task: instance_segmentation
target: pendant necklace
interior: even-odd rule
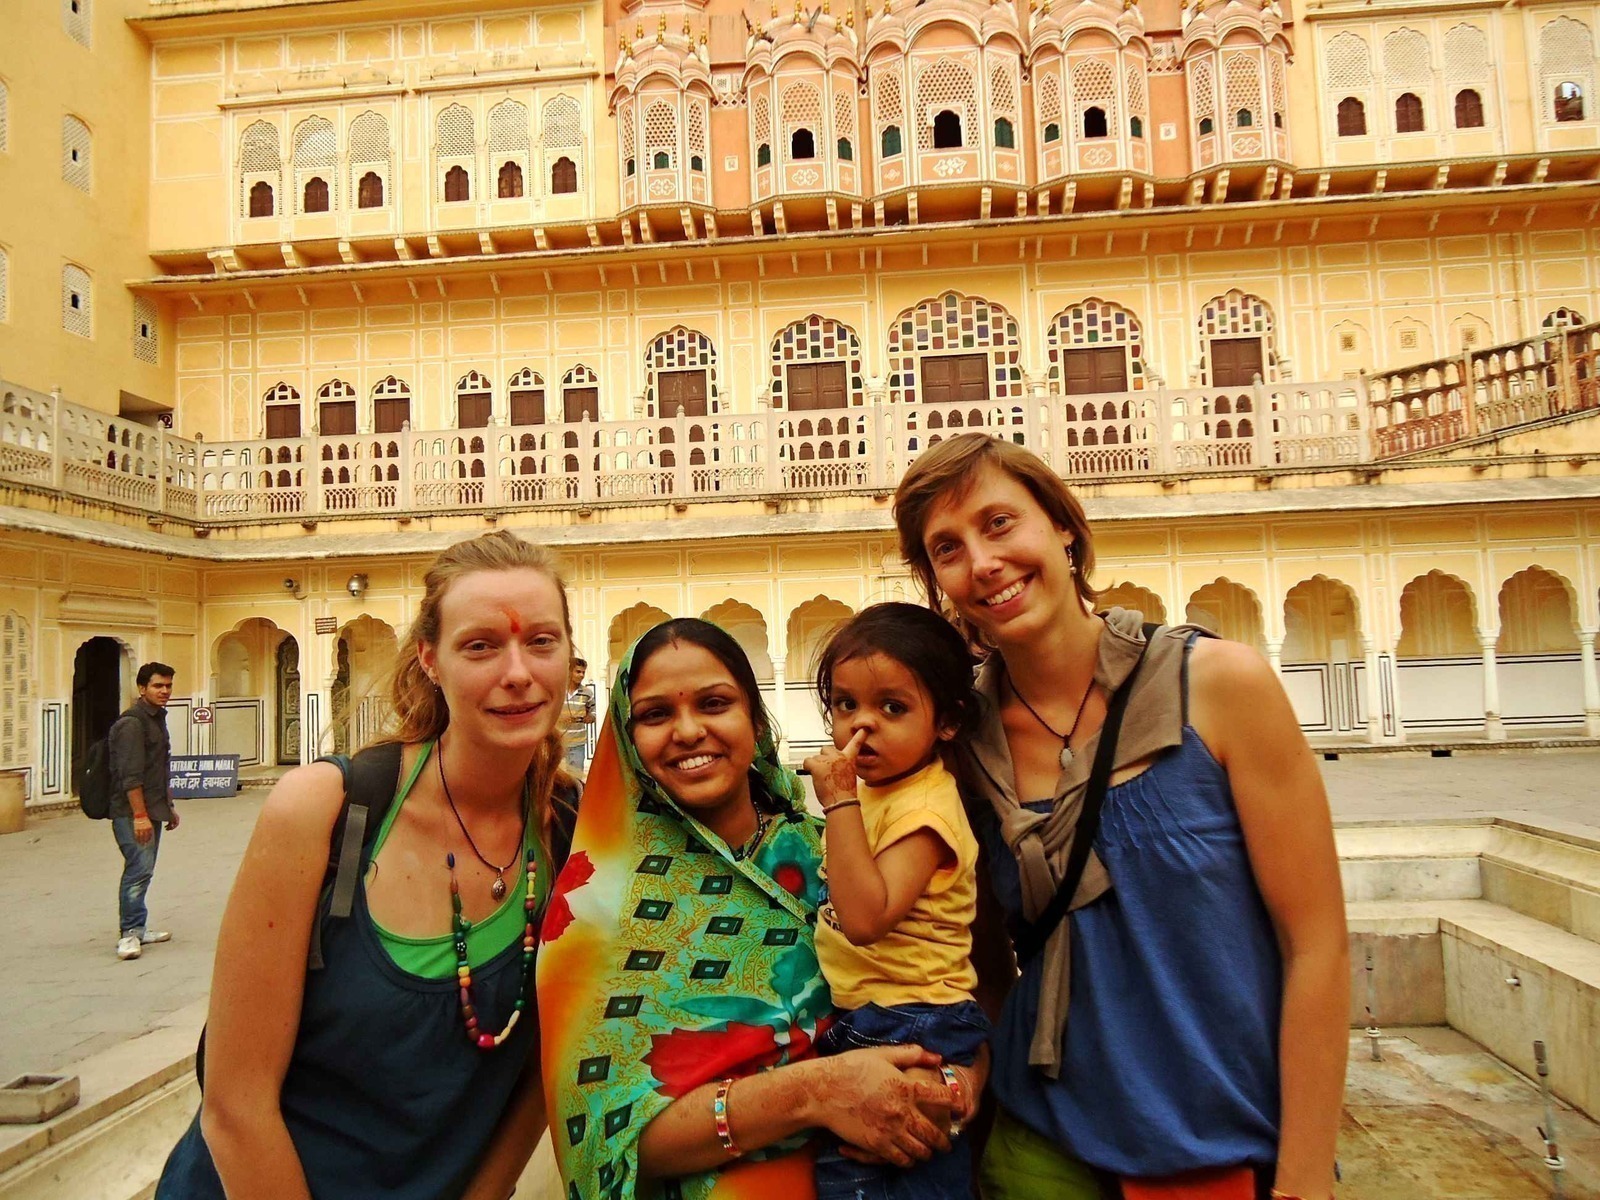
[[[1006,682],[1013,694],[1040,725],[1053,736],[1061,740],[1062,746],[1059,757],[1060,766],[1064,770],[1072,763],[1074,755],[1069,745],[1070,740],[1075,734],[1087,705],[1087,701],[1095,685],[1093,672],[1085,689],[1072,724],[1067,733],[1063,735],[1051,726],[1028,701],[1015,686],[1014,682],[1007,671]]]
[[[442,787],[449,805],[472,851],[483,864],[496,873],[496,877],[490,888],[493,899],[499,901],[504,898],[508,890],[504,874],[519,862],[520,854],[515,855],[503,866],[499,866],[491,861],[480,851],[467,828],[450,792],[443,763],[444,751],[441,742],[438,747],[437,763]],[[527,827],[527,804],[524,809],[523,833],[518,843],[519,848],[526,843]]]

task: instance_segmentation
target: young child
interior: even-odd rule
[[[805,761],[824,812],[826,885],[815,941],[817,956],[841,1016],[817,1042],[820,1054],[888,1044],[914,1044],[944,1057],[943,1077],[955,1095],[957,1127],[975,1108],[970,1067],[989,1035],[989,1022],[972,997],[977,978],[970,961],[978,847],[942,752],[949,741],[968,733],[974,714],[971,658],[960,634],[929,609],[905,603],[883,603],[866,609],[835,633],[821,655],[816,683],[834,745]],[[857,1196],[926,1198],[971,1197],[971,1150],[965,1138],[953,1138],[953,1149],[907,1170],[848,1161],[835,1150],[821,1155],[816,1174],[819,1200],[855,1200]]]

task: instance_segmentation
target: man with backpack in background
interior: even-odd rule
[[[163,822],[168,832],[179,827],[179,817],[168,796],[170,741],[166,724],[166,707],[172,695],[174,668],[158,661],[141,665],[136,677],[140,697],[115,721],[107,738],[109,746],[110,814],[116,841],[125,861],[119,889],[120,934],[116,952],[120,960],[138,959],[144,945],[171,940],[171,933],[148,928],[145,897],[153,877]]]

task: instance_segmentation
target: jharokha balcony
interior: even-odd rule
[[[101,503],[204,529],[274,521],[543,509],[890,492],[915,455],[955,431],[983,430],[1039,452],[1068,481],[1088,483],[1283,473],[1374,465],[1450,447],[1491,434],[1600,408],[1600,327],[1599,322],[1387,373],[1344,380],[1080,395],[1055,394],[1040,380],[1020,399],[935,403],[873,403],[832,410],[732,412],[446,430],[216,442],[188,438],[68,402],[60,397],[0,383],[0,485],[24,492]]]

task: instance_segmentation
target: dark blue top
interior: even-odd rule
[[[1072,959],[1069,1014],[1060,1079],[1052,1081],[1028,1067],[1028,1051],[1038,1006],[1040,964],[1032,963],[1010,993],[995,1032],[992,1088],[1010,1115],[1094,1167],[1130,1177],[1159,1176],[1213,1166],[1275,1163],[1279,1118],[1278,1041],[1283,970],[1275,932],[1253,877],[1226,773],[1187,723],[1181,744],[1163,753],[1146,771],[1108,790],[1094,847],[1113,881],[1109,893],[1070,914]],[[987,806],[973,821],[985,845],[996,896],[1013,919],[1020,908],[1020,872]],[[1029,809],[1047,811],[1050,800],[1029,803]]]
[[[322,924],[326,968],[307,973],[299,1031],[281,1093],[281,1110],[315,1200],[449,1200],[464,1192],[529,1060],[538,1018],[531,999],[512,1035],[497,1049],[486,1052],[469,1043],[460,1012],[456,980],[427,980],[401,971],[376,938],[363,887],[358,887],[350,919],[326,920]],[[170,1156],[156,1191],[156,1200],[224,1200],[224,1193],[196,1117]],[[522,939],[473,972],[473,995],[482,1029],[495,1032],[504,1027],[520,991]]]

